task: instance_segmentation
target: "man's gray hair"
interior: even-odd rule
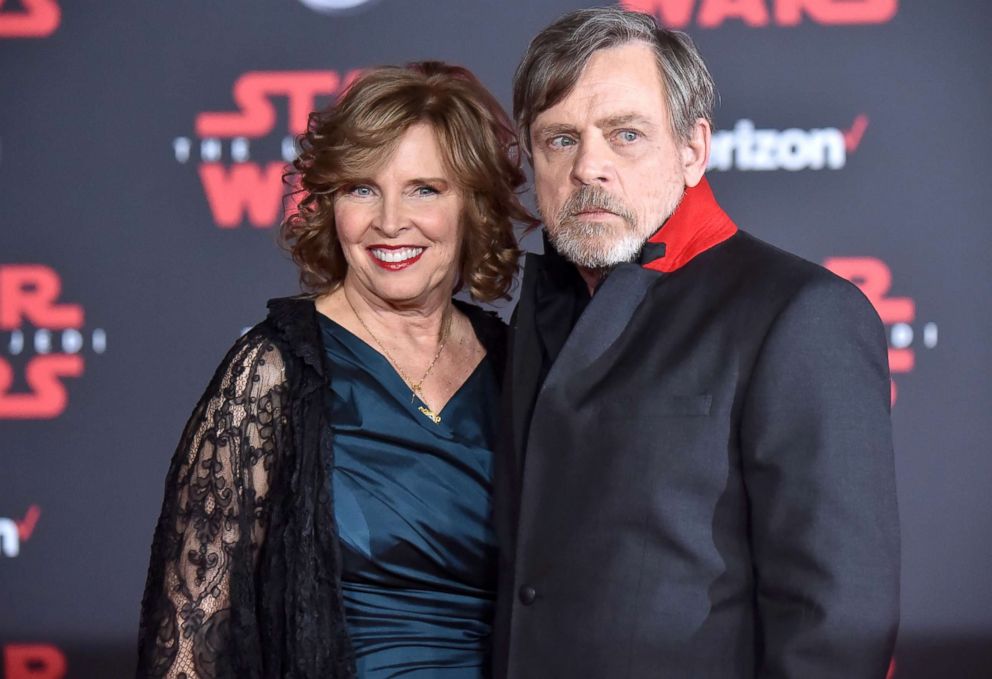
[[[530,152],[530,129],[534,118],[569,95],[591,55],[597,50],[620,46],[633,42],[644,42],[654,50],[658,66],[664,82],[673,133],[682,143],[689,140],[696,121],[701,118],[713,124],[713,110],[716,98],[715,83],[690,37],[684,33],[660,27],[652,16],[615,7],[602,7],[572,11],[562,16],[533,39],[515,73],[513,87],[513,112],[523,146]]]

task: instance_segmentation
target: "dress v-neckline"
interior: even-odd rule
[[[415,394],[392,363],[383,353],[350,330],[336,321],[318,311],[317,315],[320,321],[331,326],[332,331],[343,333],[364,352],[373,355],[375,359],[385,366],[394,382],[398,382],[412,396],[411,405],[419,404],[425,408],[431,410],[428,404]],[[445,423],[442,417],[449,409],[453,402],[460,397],[465,390],[467,385],[474,380],[481,370],[488,356],[485,352],[468,375],[445,402],[439,410],[432,410],[435,416],[439,418],[438,422],[432,423],[435,427]],[[430,421],[429,417],[421,411],[417,411],[418,420]],[[398,400],[403,400],[397,395]],[[450,431],[450,425],[446,428]]]

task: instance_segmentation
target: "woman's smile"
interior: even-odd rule
[[[375,245],[368,248],[370,254],[374,263],[383,268],[392,271],[402,270],[412,265],[418,261],[425,250],[423,246],[401,246]]]

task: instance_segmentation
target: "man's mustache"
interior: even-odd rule
[[[556,222],[561,223],[574,217],[583,212],[598,211],[606,211],[621,217],[631,226],[636,225],[636,217],[624,204],[607,191],[599,187],[586,185],[573,192],[558,211]]]

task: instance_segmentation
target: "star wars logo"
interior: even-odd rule
[[[31,504],[21,519],[16,519],[0,517],[0,555],[9,558],[14,558],[19,555],[22,544],[31,538],[41,514],[40,507]]]
[[[107,337],[104,329],[84,330],[84,308],[78,304],[58,302],[61,292],[61,280],[55,269],[39,264],[0,264],[0,419],[50,419],[62,415],[68,404],[68,394],[63,380],[82,376],[84,368],[84,349],[99,355],[106,351]]]
[[[298,154],[294,138],[306,130],[309,114],[320,106],[317,100],[338,95],[360,72],[355,70],[347,73],[332,71],[296,71],[246,72],[235,81],[232,96],[239,110],[228,112],[202,112],[195,118],[195,137],[180,136],[173,140],[173,152],[178,163],[197,163],[200,181],[215,224],[221,228],[236,228],[247,222],[257,228],[268,228],[277,224],[283,215],[288,187],[282,182],[286,167]],[[278,133],[276,101],[287,105],[284,132]]]
[[[68,665],[65,656],[60,649],[53,645],[47,644],[8,644],[2,646],[3,656],[3,678],[8,679],[62,679],[67,675]]]
[[[857,150],[869,125],[868,115],[858,114],[849,128],[841,129],[832,127],[807,130],[793,128],[782,131],[771,129],[756,129],[752,120],[740,119],[730,130],[718,130],[713,133],[709,163],[709,170],[769,171],[778,170],[794,171],[831,169],[836,171],[845,167],[849,155]]]
[[[826,259],[823,264],[826,268],[857,285],[873,305],[886,327],[889,347],[888,352],[889,368],[892,375],[891,400],[894,405],[898,394],[894,376],[911,372],[915,369],[918,347],[928,350],[937,347],[939,336],[938,325],[934,322],[920,322],[917,317],[916,304],[912,298],[890,296],[892,274],[889,266],[880,259],[868,257],[835,257]]]
[[[628,9],[655,15],[664,26],[681,29],[691,26],[702,28],[718,28],[728,21],[735,21],[751,27],[766,27],[772,25],[791,27],[806,21],[827,25],[881,24],[891,21],[898,12],[898,0],[623,0],[621,4]]]
[[[0,38],[37,38],[46,37],[55,32],[61,21],[61,10],[56,0],[23,0],[12,2],[8,0],[0,0]],[[10,5],[20,5],[19,9]]]

